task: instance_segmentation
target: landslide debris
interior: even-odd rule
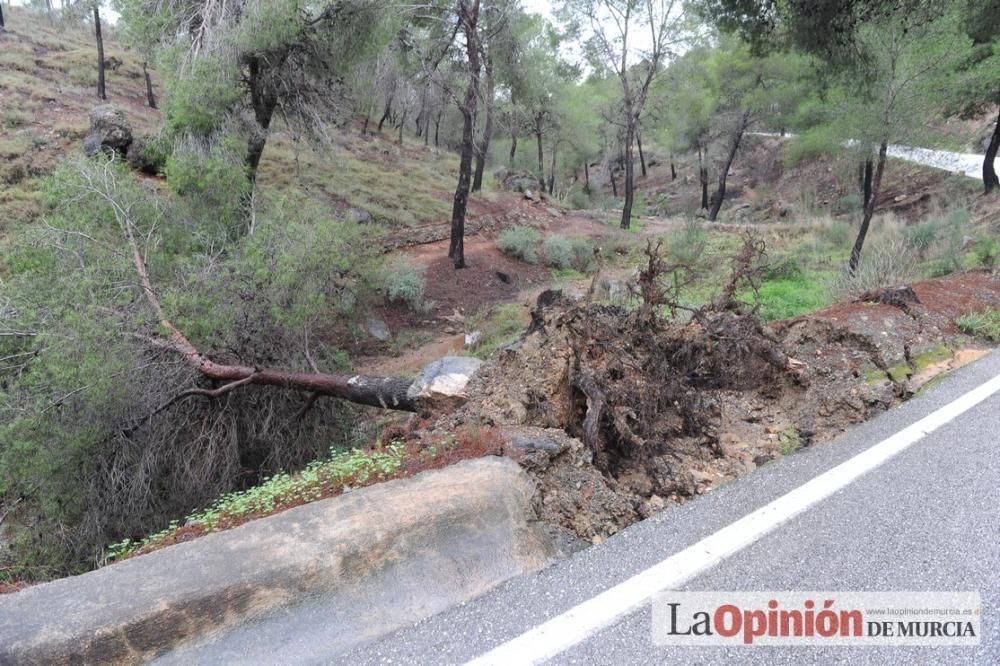
[[[496,353],[468,384],[469,403],[434,426],[443,430],[464,422],[500,427],[507,452],[535,477],[538,489],[534,502],[539,518],[582,540],[597,542],[648,515],[692,497],[782,455],[829,438],[883,410],[905,395],[914,356],[954,334],[944,320],[906,292],[866,296],[872,303],[855,303],[835,316],[806,316],[764,327],[752,303],[766,259],[763,244],[749,237],[733,261],[730,279],[712,301],[701,308],[684,307],[680,294],[687,279],[685,266],[667,265],[659,246],[650,244],[633,288],[636,305],[633,309],[568,298],[552,290],[539,296],[529,331],[519,342]],[[884,323],[898,324],[890,333],[881,329]],[[844,316],[851,307],[860,316]],[[898,365],[908,370],[892,374]]]

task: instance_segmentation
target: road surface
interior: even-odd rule
[[[388,636],[350,654],[330,658],[326,663],[377,664],[463,664],[478,658],[480,663],[531,663],[540,654],[551,664],[1000,664],[1000,372],[1000,350],[942,380],[934,389],[860,426],[838,440],[779,460],[679,508],[668,510],[543,571],[510,581],[487,595]],[[655,648],[651,638],[651,604],[647,597],[619,616],[609,595],[628,587],[627,580],[653,572],[641,594],[649,594],[676,573],[661,565],[716,537],[753,511],[783,502],[785,495],[868,460],[886,445],[904,441],[905,447],[823,499],[779,523],[773,530],[717,562],[694,563],[695,574],[675,588],[686,590],[768,590],[979,591],[982,599],[982,640],[977,647],[851,647]],[[579,609],[606,615],[593,632]]]

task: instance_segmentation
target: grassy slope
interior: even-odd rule
[[[89,27],[56,20],[51,22],[43,14],[13,6],[4,10],[8,28],[0,34],[0,237],[17,226],[33,221],[41,212],[40,179],[52,170],[62,156],[79,150],[88,126],[87,116],[90,109],[103,102],[96,96],[96,45]],[[141,62],[135,54],[121,47],[110,30],[105,39],[105,58],[115,57],[124,62],[116,71],[106,70],[107,101],[124,108],[137,132],[151,133],[160,125],[159,113],[147,107]],[[154,75],[154,85],[159,93],[158,80]]]

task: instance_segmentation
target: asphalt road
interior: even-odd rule
[[[650,602],[550,659],[552,664],[1000,664],[1000,393],[996,393],[834,494],[688,582],[681,590],[768,590],[979,591],[982,599],[982,639],[979,647],[849,647],[665,648],[652,645]],[[350,654],[329,659],[328,663],[373,664],[461,664],[477,657],[664,560],[858,454],[1000,374],[1000,350],[944,379],[930,391],[860,426],[838,440],[789,456],[678,508],[668,510],[543,571],[509,581],[487,595],[388,636]]]

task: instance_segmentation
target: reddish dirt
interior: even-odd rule
[[[1000,308],[1000,276],[984,270],[953,275],[948,277],[924,281],[911,285],[926,312],[938,315],[942,323],[942,331],[949,334],[957,333],[953,320],[966,313],[984,310],[991,307]],[[874,325],[889,318],[910,319],[897,308],[889,305],[858,302],[838,304],[810,315],[811,318],[858,323],[870,322]]]

